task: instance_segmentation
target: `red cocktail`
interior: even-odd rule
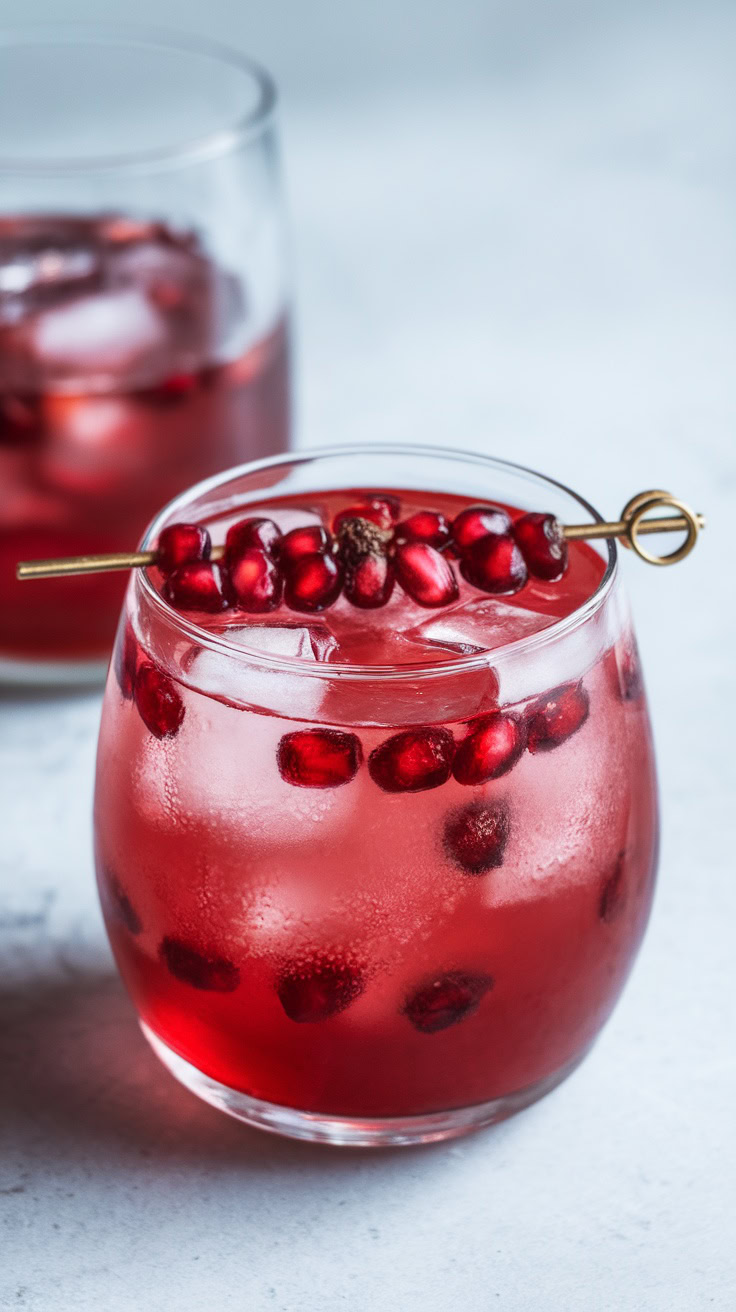
[[[126,550],[160,506],[192,482],[244,460],[284,451],[289,437],[289,368],[281,209],[272,117],[273,91],[267,76],[238,56],[202,45],[112,36],[102,33],[0,42],[0,78],[6,88],[45,82],[44,116],[37,122],[31,109],[20,125],[0,127],[0,177],[3,183],[0,246],[0,679],[75,679],[104,670],[124,593],[124,575],[39,584],[32,596],[14,578],[19,559]],[[230,135],[217,134],[224,113]]]
[[[647,921],[656,866],[657,802],[650,730],[636,649],[616,575],[614,546],[560,545],[551,522],[526,511],[581,518],[581,503],[563,488],[501,462],[421,450],[380,449],[271,462],[210,481],[169,507],[153,526],[146,545],[162,544],[162,567],[132,580],[108,684],[98,758],[96,844],[100,890],[111,943],[148,1037],[165,1062],[195,1091],[241,1118],[288,1134],[348,1143],[397,1143],[444,1137],[507,1115],[554,1087],[585,1054],[619,995]],[[207,528],[214,544],[229,542],[221,565],[208,564],[206,534],[165,528],[182,521]]]

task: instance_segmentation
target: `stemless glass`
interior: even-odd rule
[[[289,373],[284,225],[274,116],[275,94],[270,75],[239,53],[208,43],[153,32],[76,26],[0,36],[0,678],[69,681],[103,674],[125,587],[120,575],[24,586],[13,577],[17,560],[129,549],[158,507],[192,482],[245,459],[259,458],[286,449],[289,431]]]
[[[651,735],[635,642],[617,571],[615,543],[594,545],[597,584],[579,607],[542,630],[487,651],[438,653],[436,664],[360,665],[269,653],[244,632],[206,630],[169,606],[143,570],[130,583],[105,697],[98,756],[95,816],[97,878],[110,941],[149,1042],[174,1075],[198,1095],[249,1124],[300,1138],[355,1145],[407,1144],[449,1137],[509,1115],[558,1085],[586,1054],[623,987],[649,916],[657,856],[657,795]],[[286,497],[314,513],[337,488],[415,493],[423,504],[451,494],[551,512],[570,522],[600,517],[586,502],[557,483],[503,461],[428,448],[384,447],[325,451],[255,463],[202,483],[169,505],[150,526],[142,545],[151,548],[165,526],[178,521],[209,522],[215,542],[255,504],[266,516]],[[501,705],[526,726],[528,748],[505,774],[479,783],[449,768],[424,791],[391,791],[375,767],[397,735],[416,730],[453,750],[481,715]],[[302,787],[286,766],[297,733],[327,754],[325,787]],[[324,619],[292,616],[317,651]],[[475,857],[490,832],[504,841],[488,859]],[[336,781],[331,753],[351,767]]]

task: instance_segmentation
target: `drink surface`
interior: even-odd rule
[[[284,321],[259,329],[253,321],[246,288],[210,260],[195,234],[121,216],[0,217],[0,658],[86,660],[108,654],[126,582],[120,574],[19,585],[13,577],[17,560],[132,549],[156,509],[189,483],[234,463],[275,453],[286,446],[288,435],[288,342]]]
[[[165,622],[149,598],[132,589],[108,684],[98,758],[96,853],[103,910],[120,969],[143,1020],[164,1043],[211,1078],[264,1101],[316,1113],[359,1118],[412,1116],[479,1104],[526,1089],[564,1069],[590,1045],[620,993],[648,918],[656,862],[657,808],[650,729],[633,636],[609,597],[581,635],[561,636],[527,669],[524,646],[513,657],[501,645],[535,635],[577,610],[600,585],[604,562],[586,543],[574,543],[564,578],[552,583],[533,579],[514,595],[489,597],[463,580],[457,599],[445,608],[425,609],[399,588],[384,607],[361,612],[342,597],[320,615],[300,615],[285,606],[269,615],[191,613],[186,619],[264,656],[239,659],[188,630],[167,646],[158,630]],[[282,529],[329,523],[356,498],[352,490],[241,506],[209,525],[216,543],[242,514],[271,516]],[[427,505],[455,518],[468,499],[391,489],[406,516]],[[399,670],[398,691],[377,671]],[[342,672],[372,665],[353,683]]]

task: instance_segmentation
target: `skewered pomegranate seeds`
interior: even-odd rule
[[[184,564],[205,560],[209,558],[211,547],[210,534],[206,528],[198,524],[176,523],[165,528],[160,535],[156,554],[157,564],[162,573],[169,574]]]
[[[239,521],[228,529],[225,542],[225,555],[228,560],[236,558],[246,549],[257,548],[269,554],[276,554],[282,537],[281,530],[271,518],[253,517]]]
[[[170,574],[164,583],[163,594],[167,601],[179,610],[218,613],[227,607],[227,601],[223,591],[219,567],[207,561],[181,565]]]
[[[248,613],[267,613],[277,608],[281,602],[283,590],[283,576],[280,569],[262,548],[251,547],[243,549],[228,562],[227,569],[228,592],[233,603]]]
[[[549,514],[531,513],[523,516],[514,523],[513,532],[530,573],[542,579],[554,581],[562,577],[567,566],[568,558],[568,547],[562,533],[562,528],[557,518]]]

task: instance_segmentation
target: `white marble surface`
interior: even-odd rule
[[[568,480],[611,514],[635,489],[664,483],[708,513],[710,526],[694,557],[669,573],[624,560],[645,660],[661,767],[664,832],[660,888],[648,937],[625,996],[591,1057],[564,1087],[517,1119],[451,1146],[370,1155],[314,1149],[250,1133],[200,1104],[173,1083],[145,1047],[111,964],[92,887],[89,818],[98,693],[3,695],[0,699],[0,1134],[0,1307],[45,1312],[340,1312],[490,1312],[695,1312],[736,1307],[736,1264],[733,1257],[736,953],[733,539],[736,504],[734,386],[733,98],[724,43],[733,26],[719,5],[708,5],[690,34],[675,4],[668,24],[648,17],[576,42],[514,75],[368,94],[331,89],[322,101],[287,105],[287,159],[300,277],[302,443],[396,437],[473,447],[511,456]]]

